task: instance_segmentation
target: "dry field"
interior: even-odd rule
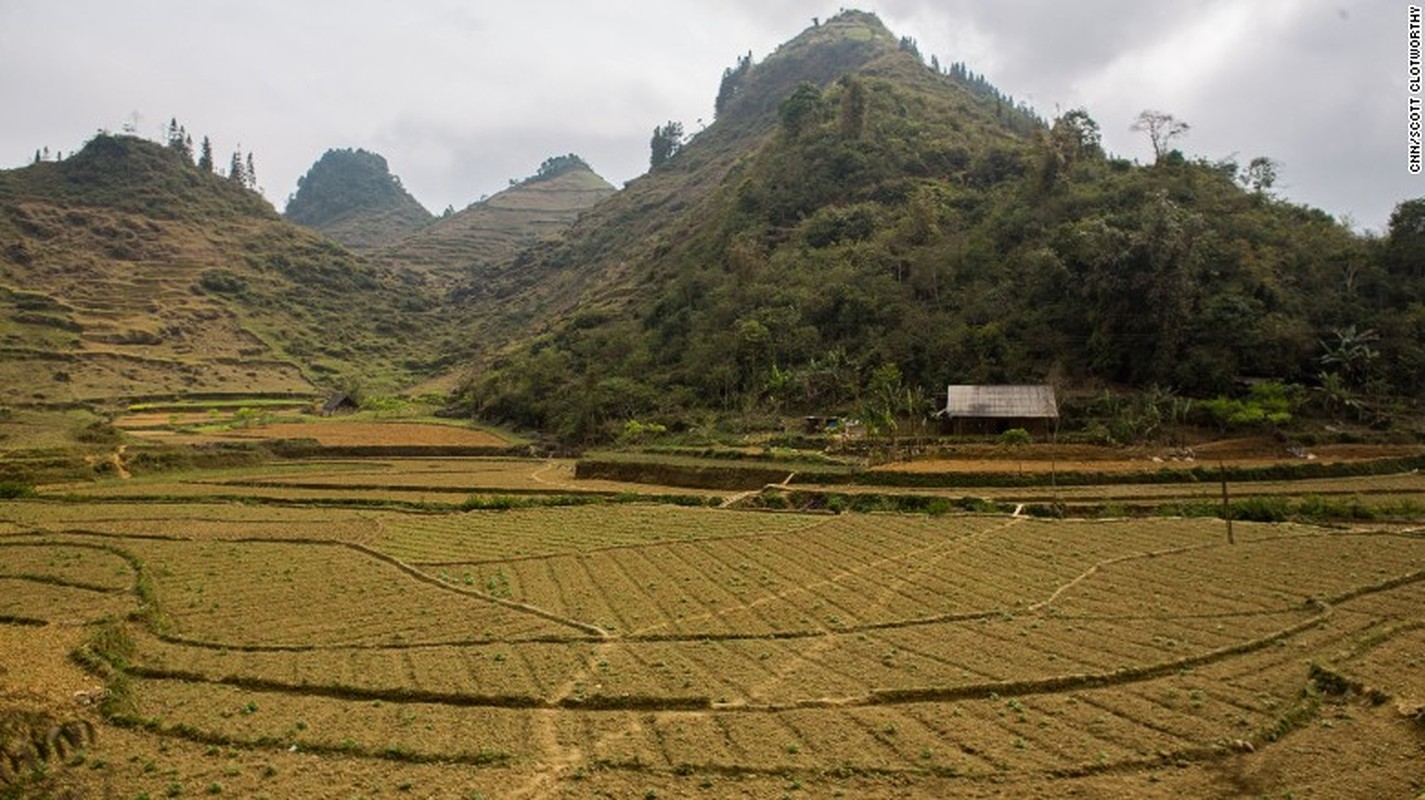
[[[1423,452],[1419,446],[1395,445],[1328,444],[1310,448],[1298,455],[1290,453],[1279,443],[1268,439],[1244,438],[1203,443],[1191,448],[1107,447],[1093,445],[1041,444],[1020,447],[1003,445],[958,445],[952,454],[944,457],[886,464],[874,469],[887,472],[936,473],[1021,472],[1025,474],[1039,474],[1077,472],[1117,473],[1150,472],[1206,466],[1260,467],[1286,463],[1316,462],[1326,464],[1415,456]]]
[[[170,479],[95,485],[88,495],[0,503],[0,714],[21,705],[97,725],[97,738],[54,759],[36,785],[85,796],[452,797],[1413,797],[1425,790],[1425,728],[1414,713],[1425,700],[1425,538],[1416,533],[1237,523],[1229,546],[1220,520],[1044,521],[1015,516],[768,513],[638,503],[465,512],[315,504],[325,483],[377,492],[495,483],[508,491],[533,484],[542,462],[471,461],[463,478],[455,461],[320,464],[192,477],[186,485],[253,492],[247,503],[200,492],[179,498]],[[73,692],[109,685],[108,718]],[[80,646],[109,657],[82,670],[68,655]],[[266,492],[287,485],[281,504]]]
[[[505,440],[486,431],[449,425],[395,422],[369,422],[344,421],[336,423],[316,422],[296,422],[257,426],[231,431],[227,435],[234,438],[247,439],[310,438],[325,446],[371,445],[378,446],[429,446],[502,447],[508,444]]]
[[[115,421],[117,426],[140,438],[172,444],[198,444],[225,441],[264,441],[284,439],[310,439],[325,447],[508,447],[510,442],[488,431],[449,424],[413,422],[337,420],[317,421],[305,420],[291,410],[278,408],[268,414],[274,419],[263,424],[233,426],[235,408],[214,414],[206,412],[144,412],[128,414]],[[216,426],[221,426],[211,430],[191,430],[195,426]]]
[[[185,473],[166,473],[129,480],[56,484],[40,487],[43,495],[111,500],[118,499],[186,498],[194,501],[226,499],[341,502],[388,501],[456,506],[469,496],[612,495],[677,495],[721,498],[722,492],[600,480],[575,480],[573,460],[562,459],[541,460],[479,457],[475,458],[417,458],[293,461],[271,465]]]

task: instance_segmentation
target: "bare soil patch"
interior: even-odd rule
[[[335,421],[324,422],[283,423],[259,426],[231,431],[226,436],[242,439],[314,439],[322,446],[432,446],[503,447],[509,444],[506,440],[487,431],[453,426],[423,423]]]

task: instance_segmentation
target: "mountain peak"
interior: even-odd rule
[[[474,203],[387,247],[380,254],[393,264],[423,272],[443,283],[477,276],[485,283],[524,248],[562,234],[581,214],[616,192],[614,188],[580,157],[571,153],[546,159],[535,174],[521,181],[513,181],[507,189]]]
[[[399,178],[390,172],[386,159],[380,155],[363,149],[329,149],[298,182],[298,190],[288,201],[284,214],[289,221],[319,230],[347,246],[359,249],[378,247],[409,235],[430,222],[433,216],[405,190]]]
[[[746,121],[771,114],[802,82],[824,87],[844,75],[860,71],[877,59],[892,55],[898,51],[898,40],[875,14],[849,9],[825,21],[816,20],[812,26],[779,47],[760,63],[753,64],[749,56],[725,72],[718,102],[719,120]]]

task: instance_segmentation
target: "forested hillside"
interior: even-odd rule
[[[1421,209],[1404,206],[1384,243],[1357,235],[1324,213],[1284,202],[1235,163],[1194,160],[1168,147],[1154,164],[1138,165],[1104,155],[1092,115],[1079,109],[1040,123],[962,69],[935,70],[870,15],[850,12],[808,31],[760,63],[743,60],[725,76],[718,120],[572,230],[563,243],[525,257],[530,275],[548,274],[546,311],[558,320],[548,331],[487,365],[463,391],[463,404],[478,414],[583,439],[605,435],[631,418],[679,421],[707,410],[846,412],[874,397],[892,398],[901,413],[924,413],[946,383],[1052,381],[1064,387],[1156,387],[1202,398],[1230,391],[1238,378],[1274,378],[1360,406],[1418,392],[1425,372],[1425,312],[1420,303]]]
[[[327,151],[298,182],[298,190],[288,201],[284,214],[289,221],[318,230],[347,247],[359,250],[371,250],[401,239],[428,225],[435,218],[407,192],[398,178],[390,173],[386,160],[380,155],[360,149],[333,149]]]

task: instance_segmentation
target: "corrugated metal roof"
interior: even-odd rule
[[[1010,418],[1058,418],[1057,406],[1052,386],[1043,385],[950,385],[947,392],[947,403],[943,413],[949,417]]]

